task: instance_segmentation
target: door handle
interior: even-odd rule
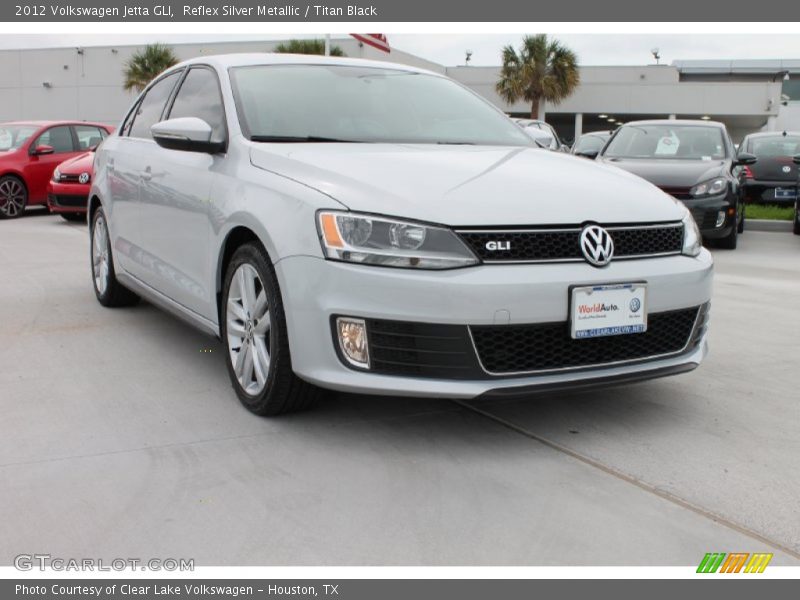
[[[145,181],[149,181],[152,179],[152,175],[151,168],[149,165],[145,170],[141,172],[141,178]]]

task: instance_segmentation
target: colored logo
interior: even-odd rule
[[[632,298],[629,304],[630,311],[635,313],[639,311],[641,307],[641,302],[639,298]]]
[[[706,553],[695,572],[700,573],[763,573],[773,557],[773,553],[755,553],[751,554],[747,553]]]

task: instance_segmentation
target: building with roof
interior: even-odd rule
[[[800,60],[685,60],[666,65],[620,66],[581,66],[581,83],[573,95],[558,105],[543,104],[545,119],[555,126],[562,138],[570,140],[584,132],[610,129],[630,120],[661,118],[709,119],[725,123],[736,143],[747,133],[762,130],[800,129]],[[0,121],[16,119],[78,119],[118,123],[132,102],[133,94],[122,89],[124,63],[140,46],[107,46],[12,50],[0,51],[0,69],[4,75],[0,83]],[[445,74],[474,90],[512,116],[527,117],[531,107],[522,101],[509,106],[494,91],[501,67],[456,66],[448,67],[396,49],[387,55],[350,37],[332,40],[349,56],[403,63]],[[244,41],[172,44],[179,59],[213,54],[270,51],[280,42],[266,41]]]

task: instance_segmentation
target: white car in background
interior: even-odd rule
[[[90,198],[92,279],[98,300],[105,306],[132,304],[140,295],[222,340],[232,385],[245,407],[260,415],[303,409],[326,389],[363,393],[461,398],[636,381],[692,370],[706,355],[706,327],[712,283],[712,261],[686,208],[652,185],[621,170],[565,155],[538,150],[524,133],[493,105],[447,77],[403,65],[327,57],[257,54],[197,58],[168,69],[141,94],[116,132],[99,147]]]

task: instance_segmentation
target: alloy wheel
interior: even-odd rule
[[[0,211],[7,217],[13,218],[17,216],[23,211],[25,203],[25,192],[24,188],[20,182],[13,178],[9,178],[0,182]]]
[[[100,216],[96,219],[92,233],[92,262],[94,282],[96,289],[101,296],[105,294],[108,286],[109,267],[110,262],[107,225],[103,216]]]
[[[266,385],[270,368],[271,336],[271,321],[267,291],[257,271],[252,265],[246,263],[239,266],[231,279],[226,310],[227,339],[230,359],[236,379],[244,392],[254,396],[262,392]]]

